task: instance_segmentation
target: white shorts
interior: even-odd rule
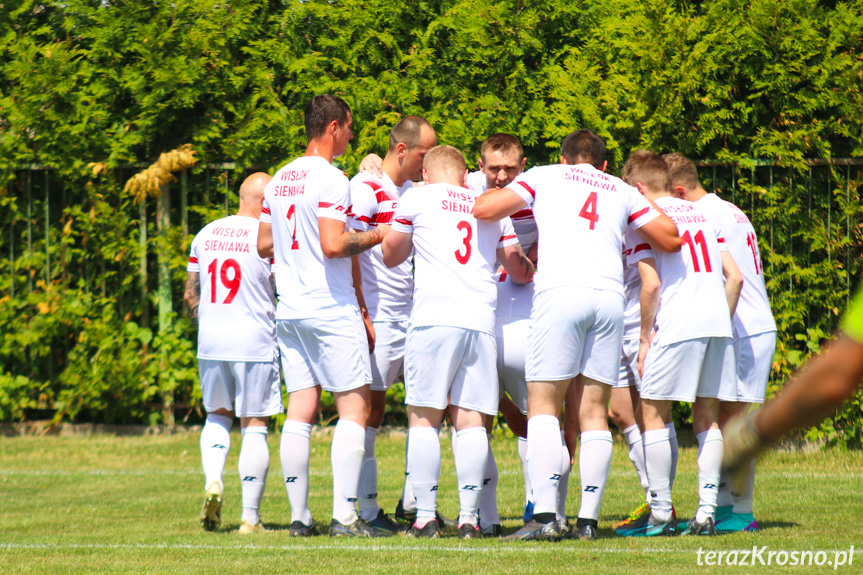
[[[361,316],[358,312],[351,316],[286,320],[276,320],[277,338],[288,393],[317,386],[329,392],[345,392],[370,384],[372,380],[367,337]]]
[[[529,318],[499,318],[496,327],[497,362],[498,375],[500,384],[500,397],[506,392],[523,415],[527,415],[527,388],[525,374],[525,365],[528,335],[530,322]]]
[[[647,354],[644,363],[644,373],[639,390],[640,397],[644,399],[693,402],[696,397],[715,398],[725,401],[734,401],[736,396],[736,376],[732,338],[705,337],[664,345],[657,341],[658,335]]]
[[[611,387],[618,388],[627,388],[633,386],[637,388],[640,386],[640,377],[638,371],[638,361],[639,339],[624,339],[623,342],[618,381]]]
[[[372,390],[387,391],[403,369],[405,343],[409,320],[401,321],[387,321],[373,322],[375,333],[375,351],[371,356]]]
[[[529,335],[526,374],[527,381],[557,381],[569,379],[579,374],[609,385],[614,385],[618,380],[623,331],[624,296],[613,291],[579,287],[566,287],[542,291],[535,295]]]
[[[739,338],[734,338],[733,343],[737,369],[737,401],[748,403],[763,403],[771,369],[776,345],[776,331],[763,333]]]
[[[407,334],[405,360],[406,405],[444,410],[450,404],[466,409],[492,415],[498,414],[499,393],[496,366],[497,351],[494,336],[483,332],[454,327],[436,326],[410,327]]]
[[[233,411],[236,417],[268,417],[284,411],[281,394],[278,362],[274,355],[272,362],[239,362],[203,359],[198,359],[203,405],[208,413],[221,409]]]

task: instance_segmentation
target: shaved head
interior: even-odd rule
[[[248,215],[252,217],[258,218],[261,212],[265,188],[272,178],[269,174],[262,172],[256,172],[246,178],[241,185],[239,192],[240,206],[238,211],[238,215]]]

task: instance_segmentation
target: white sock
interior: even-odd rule
[[[709,517],[714,517],[716,507],[723,451],[723,440],[721,432],[717,427],[698,434],[697,438],[699,447],[698,456],[699,505],[695,518],[697,522],[703,522]]]
[[[531,484],[533,489],[534,513],[556,513],[557,507],[557,491],[562,469],[561,452],[560,427],[558,419],[553,415],[536,415],[528,419],[528,458]]]
[[[733,512],[739,514],[753,514],[753,500],[756,460],[753,457],[744,465],[748,466],[747,479],[744,488],[741,492],[731,492],[730,494],[733,501]]]
[[[358,504],[360,517],[366,521],[374,520],[378,515],[380,508],[377,500],[378,492],[378,479],[377,460],[375,454],[375,448],[377,428],[367,427],[365,437],[365,450],[360,479]]]
[[[356,504],[361,469],[363,460],[366,431],[364,427],[352,421],[341,419],[337,423],[333,436],[331,454],[331,461],[333,472],[333,518],[345,525],[354,523],[357,519]]]
[[[532,500],[532,493],[529,470],[529,466],[527,458],[527,438],[518,437],[517,440],[518,455],[521,462],[525,488],[525,504]]]
[[[490,444],[491,434],[486,434],[489,443],[487,460],[479,506],[480,516],[480,527],[484,528],[494,524],[500,524],[500,519],[497,506],[496,498],[499,475],[498,469],[492,448]]]
[[[598,520],[599,511],[610,468],[613,448],[613,440],[611,432],[606,430],[583,431],[580,436],[579,461],[581,481],[581,503],[578,518]]]
[[[280,458],[285,486],[291,509],[291,521],[300,521],[309,527],[312,523],[312,516],[308,506],[309,482],[310,438],[312,425],[297,421],[285,420],[282,430],[280,445]]]
[[[253,525],[260,521],[259,509],[265,490],[270,460],[270,455],[267,443],[268,428],[264,426],[255,426],[242,429],[242,442],[238,467],[241,480],[243,513],[241,518]]]
[[[646,471],[648,478],[651,494],[651,516],[654,523],[661,523],[667,521],[671,516],[672,511],[671,488],[670,482],[672,462],[672,456],[667,427],[662,429],[645,431],[643,435]]]
[[[570,455],[562,433],[561,432],[562,466],[562,471],[558,486],[558,496],[557,494],[558,505],[556,513],[556,517],[559,523],[566,520],[566,501],[568,488],[568,484],[571,473]]]
[[[231,417],[210,413],[207,418],[201,434],[200,443],[202,462],[205,478],[205,491],[214,481],[224,486],[222,478],[226,460],[230,447],[231,440],[230,431],[233,421]]]
[[[669,480],[670,488],[673,488],[674,480],[675,482],[678,460],[678,456],[679,448],[676,431],[673,421],[666,424],[666,427],[669,431],[669,440],[671,448],[671,467]]]
[[[720,480],[717,499],[717,507],[733,506],[733,501],[731,493],[726,469],[723,467],[720,474]]]
[[[408,458],[410,462],[411,481],[416,499],[417,522],[418,527],[424,527],[428,521],[435,518],[438,482],[441,464],[441,452],[437,429],[430,427],[412,427],[408,435]]]
[[[483,488],[483,482],[488,460],[489,449],[488,438],[484,427],[474,427],[456,431],[458,446],[458,450],[455,456],[456,471],[459,489],[459,500],[460,506],[458,525],[466,523],[477,525],[480,500]]]
[[[647,490],[649,486],[644,461],[644,451],[641,431],[635,423],[622,432],[629,448],[628,455],[635,469],[642,487]]]
[[[402,506],[405,511],[416,511],[417,504],[413,489],[409,466],[408,454],[410,441],[410,428],[407,435],[405,450],[405,467],[403,488],[402,497]]]

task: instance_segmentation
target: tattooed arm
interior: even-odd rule
[[[502,248],[498,248],[497,253],[498,260],[500,261],[514,283],[519,284],[525,284],[532,281],[535,271],[534,265],[527,257],[524,253],[520,244],[516,243]]]
[[[197,328],[198,325],[198,311],[200,300],[200,274],[196,272],[187,272],[187,278],[185,288],[184,300],[190,317]]]
[[[322,217],[318,219],[321,247],[325,256],[329,258],[351,257],[369,249],[382,242],[391,227],[384,225],[380,225],[375,229],[363,232],[358,232],[353,230],[345,231],[345,223],[331,218]]]

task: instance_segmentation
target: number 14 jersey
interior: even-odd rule
[[[271,266],[270,260],[260,258],[257,251],[259,221],[254,218],[234,215],[212,222],[203,228],[193,239],[187,271],[200,274],[200,291],[198,343],[197,358],[227,361],[273,361],[275,348],[275,335],[274,315],[275,299],[270,282]]]

